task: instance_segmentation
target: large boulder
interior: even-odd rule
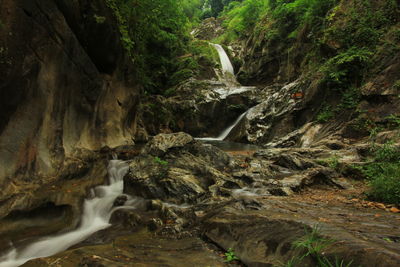
[[[146,153],[155,156],[161,156],[165,154],[169,149],[176,148],[181,148],[186,145],[194,141],[194,138],[188,134],[181,132],[180,133],[170,134],[160,134],[156,136],[150,141],[147,143],[143,150],[143,153]]]
[[[176,133],[174,134],[161,134],[153,138],[144,148],[142,154],[134,158],[130,163],[130,169],[128,174],[124,179],[124,191],[129,194],[142,197],[149,199],[160,199],[167,202],[178,203],[193,203],[201,200],[224,195],[220,188],[226,183],[236,183],[232,177],[223,171],[230,166],[231,159],[227,154],[215,147],[203,144],[194,140],[190,135],[183,133]]]

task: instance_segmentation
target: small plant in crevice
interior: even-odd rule
[[[322,250],[326,248],[332,244],[333,240],[323,238],[320,235],[318,226],[314,226],[309,232],[306,228],[305,231],[306,234],[303,237],[293,242],[293,246],[294,248],[298,248],[305,249],[305,254],[300,258],[303,259],[308,256],[312,256],[314,258],[319,262],[321,261],[322,254]]]
[[[154,157],[154,162],[155,162],[163,166],[164,166],[168,165],[168,162],[164,160],[162,160],[162,159],[158,157]]]
[[[102,16],[98,16],[97,14],[94,14],[93,17],[95,19],[96,23],[101,24],[102,24],[106,21],[106,17]]]
[[[400,116],[398,116],[391,114],[393,115],[391,115],[386,118],[388,121],[388,126],[389,128],[400,129]]]
[[[318,114],[316,119],[318,123],[325,123],[332,119],[334,116],[334,111],[333,111],[331,106],[330,105],[326,105]]]
[[[317,163],[326,167],[332,168],[333,169],[338,170],[339,166],[339,158],[336,153],[328,158],[315,161],[317,162]]]
[[[225,262],[231,262],[236,260],[240,260],[239,259],[235,254],[234,250],[231,248],[230,247],[226,253],[225,254],[225,258],[226,256]]]
[[[284,264],[280,265],[282,267],[287,267],[302,266],[302,261],[307,257],[311,257],[315,262],[317,267],[348,267],[352,266],[352,261],[347,263],[342,259],[335,257],[335,261],[333,262],[325,256],[323,250],[330,246],[334,243],[334,240],[324,238],[320,235],[320,231],[318,225],[316,225],[310,231],[305,228],[305,235],[292,243],[293,247],[295,248],[304,250],[304,254],[300,256],[294,257],[292,258]]]

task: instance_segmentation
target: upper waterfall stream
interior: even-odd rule
[[[234,69],[232,64],[226,52],[221,45],[217,44],[212,44],[216,49],[219,55],[221,64],[222,70],[224,73],[229,73],[234,76]]]
[[[24,247],[11,249],[6,255],[0,257],[0,267],[14,267],[19,266],[32,259],[50,256],[63,251],[76,244],[83,241],[96,232],[111,226],[109,220],[113,212],[120,207],[113,207],[114,200],[123,193],[123,178],[128,171],[129,167],[126,162],[119,160],[111,160],[108,167],[109,181],[109,185],[98,186],[92,190],[92,198],[86,199],[83,205],[83,211],[80,224],[74,231],[61,234],[42,238],[35,242]]]

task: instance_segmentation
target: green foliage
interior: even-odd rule
[[[340,53],[338,55],[331,58],[321,67],[322,72],[326,75],[324,80],[327,85],[331,87],[335,87],[336,89],[347,88],[355,82],[358,84],[361,82],[364,72],[371,62],[372,52],[366,48],[351,47],[347,50]]]
[[[297,0],[293,1],[279,0],[274,1],[269,1],[269,6],[272,12],[272,17],[276,19],[276,23],[275,27],[278,28],[282,37],[289,36],[296,36],[300,29],[308,25],[315,30],[320,29],[323,24],[325,15],[337,2],[336,0]]]
[[[97,14],[93,14],[95,15],[93,16],[96,22],[96,23],[101,24],[103,24],[106,20],[107,19],[103,16],[98,16]]]
[[[335,154],[336,155],[332,155],[329,159],[328,157],[327,163],[329,167],[333,169],[337,169],[339,166],[339,159],[337,155]]]
[[[241,2],[239,1],[233,1],[228,4],[225,8],[221,15],[224,19],[224,25],[227,30],[221,38],[220,42],[229,42],[234,40],[239,37],[246,36],[255,25],[260,20],[261,16],[266,9],[266,1],[262,0],[245,0]]]
[[[224,8],[224,7],[228,6],[231,2],[237,2],[234,0],[205,0],[204,3],[203,8],[205,12],[203,14],[202,18],[214,17],[218,17],[218,16]],[[238,0],[241,1],[243,0]]]
[[[398,90],[400,90],[400,80],[396,80],[398,81],[394,82],[393,87]],[[400,43],[400,40],[399,41]]]
[[[352,88],[349,88],[342,93],[342,97],[341,102],[338,106],[339,109],[353,109],[357,107],[360,101],[361,97],[360,93],[358,89],[354,87],[350,87]]]
[[[333,111],[331,106],[327,105],[325,105],[323,109],[318,113],[317,118],[317,122],[321,123],[325,123],[332,119],[334,116],[334,111]]]
[[[305,228],[306,235],[292,243],[294,248],[298,248],[305,249],[305,254],[300,258],[302,259],[306,257],[311,255],[314,256],[318,259],[320,259],[322,250],[326,248],[331,245],[333,241],[328,239],[322,238],[319,233],[319,229],[317,225],[309,231]]]
[[[179,0],[179,4],[183,11],[183,12],[189,20],[191,26],[197,25],[200,21],[200,19],[202,15],[202,8],[204,4],[204,0]]]
[[[225,262],[229,262],[237,260],[239,260],[239,259],[235,254],[235,253],[232,248],[229,248],[227,252],[225,254],[226,259]]]
[[[391,114],[393,115],[388,116],[387,118],[388,122],[388,126],[389,128],[400,129],[400,116],[398,116]]]
[[[185,14],[182,6],[180,5],[181,1],[171,0],[106,0],[108,5],[114,12],[119,22],[119,28],[121,35],[121,39],[126,49],[129,53],[137,68],[137,78],[143,85],[146,91],[152,93],[161,93],[168,84],[169,79],[172,74],[179,70],[177,57],[178,58],[185,53],[189,42],[189,25],[188,18]]]
[[[375,200],[380,201],[397,204],[400,204],[400,149],[394,146],[392,142],[388,142],[380,146],[374,144],[371,149],[373,156],[372,161],[360,168],[364,174],[369,180],[370,190],[368,193],[369,197]]]
[[[352,261],[348,263],[335,257],[335,261],[332,262],[324,255],[323,250],[327,248],[333,244],[335,240],[328,239],[321,237],[320,232],[318,226],[314,226],[310,231],[305,228],[305,235],[301,238],[293,242],[293,247],[304,250],[304,254],[299,257],[294,257],[286,263],[283,267],[302,266],[301,262],[305,257],[309,257],[313,258],[316,262],[316,266],[321,267],[349,267],[352,265]]]
[[[159,164],[164,166],[168,165],[168,162],[164,160],[162,160],[162,159],[158,157],[154,157],[154,162],[158,163]]]
[[[391,243],[395,242],[391,239],[387,237],[386,237],[382,238],[382,239],[390,243]]]
[[[330,16],[330,18],[333,22],[335,19],[342,20],[346,19],[345,23],[338,23],[333,25],[326,30],[324,38],[331,40],[336,40],[342,44],[346,49],[354,46],[361,47],[368,47],[372,48],[377,45],[380,37],[387,26],[397,21],[396,17],[397,11],[397,4],[395,0],[390,0],[380,3],[363,0],[355,2],[355,4],[346,6],[346,10],[339,10]]]

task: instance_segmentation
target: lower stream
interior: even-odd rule
[[[127,199],[125,206],[115,207],[114,202],[117,197],[123,195],[123,178],[130,168],[127,163],[121,160],[111,160],[108,166],[109,184],[95,187],[91,191],[91,196],[83,202],[83,210],[79,226],[74,230],[61,234],[44,237],[28,245],[12,249],[4,255],[0,256],[0,267],[17,267],[32,259],[51,256],[67,249],[85,240],[93,234],[112,225],[109,222],[111,216],[114,211],[118,209],[125,208],[134,209],[137,202],[135,198],[126,195]],[[216,146],[225,151],[255,151],[258,147],[253,145],[243,144],[218,140],[203,140],[204,143],[208,143]],[[239,194],[247,194],[250,192],[236,192]]]
[[[123,193],[123,178],[129,168],[128,164],[120,160],[111,160],[108,167],[109,179],[109,185],[103,185],[92,189],[92,194],[91,198],[85,200],[83,206],[83,211],[80,224],[75,230],[58,235],[50,236],[42,238],[35,242],[20,248],[14,248],[0,258],[0,267],[14,267],[19,266],[32,259],[50,256],[63,251],[76,244],[86,239],[94,233],[110,226],[109,220],[113,212],[119,208],[113,206],[115,199]],[[128,200],[126,205],[132,207],[131,202],[135,201],[128,196]]]

